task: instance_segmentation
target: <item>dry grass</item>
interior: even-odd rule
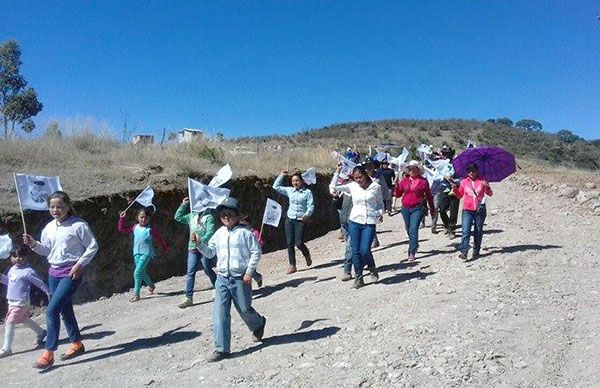
[[[600,170],[593,171],[577,168],[553,165],[547,162],[537,160],[519,159],[518,162],[523,172],[534,179],[538,180],[545,183],[560,184],[564,183],[574,187],[581,188],[587,183],[595,183],[597,187],[600,187]]]
[[[60,175],[63,188],[76,199],[144,188],[147,184],[164,188],[185,187],[188,176],[201,177],[212,175],[226,163],[231,163],[235,176],[255,175],[260,176],[277,175],[283,169],[304,169],[314,167],[321,171],[334,168],[329,148],[323,147],[285,147],[279,151],[267,144],[252,147],[253,154],[232,154],[235,145],[227,142],[196,141],[192,143],[136,146],[117,142],[112,137],[87,131],[61,138],[41,138],[32,140],[16,139],[0,140],[0,210],[14,210],[17,205],[12,173],[24,173],[36,175]]]
[[[311,166],[322,172],[332,172],[335,165],[330,153],[336,148],[356,142],[362,148],[368,148],[368,140],[354,140],[351,133],[339,137],[341,129],[334,127],[330,137],[312,137],[307,134],[297,134],[295,138],[247,139],[241,143],[228,142],[196,141],[192,143],[136,146],[119,142],[112,138],[105,129],[86,125],[78,131],[72,128],[62,139],[49,137],[31,140],[17,139],[0,139],[0,211],[14,211],[17,205],[12,173],[16,172],[38,175],[59,175],[64,188],[75,199],[139,189],[149,185],[162,188],[185,187],[188,176],[203,177],[214,174],[224,163],[231,163],[235,176],[273,176],[284,170],[305,170]],[[550,182],[562,182],[582,187],[585,182],[596,182],[600,187],[600,173],[572,168],[553,166],[546,162],[519,159],[523,172],[539,180]],[[398,143],[415,146],[425,140],[437,145],[454,132],[444,129],[439,137],[425,139],[427,133],[416,124],[401,134],[409,140]],[[233,153],[234,147],[240,144],[246,145],[251,154]],[[370,124],[376,131],[381,126],[388,126],[387,122]],[[372,139],[373,146],[383,139]],[[469,135],[461,134],[461,138]],[[394,141],[399,139],[385,139]]]

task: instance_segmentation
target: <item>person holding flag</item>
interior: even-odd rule
[[[428,181],[422,176],[425,172],[424,167],[415,160],[411,160],[404,170],[408,175],[399,181],[394,188],[395,197],[402,198],[402,214],[409,239],[408,257],[407,261],[414,261],[418,246],[418,239],[419,225],[424,214],[426,212],[424,204],[428,204],[432,219],[437,215],[436,210],[433,202],[433,198]]]
[[[147,272],[147,267],[150,261],[156,256],[155,243],[158,243],[164,255],[167,251],[168,247],[165,241],[157,229],[150,226],[150,211],[145,208],[141,208],[137,213],[137,223],[127,226],[125,218],[127,213],[123,210],[119,215],[119,219],[117,227],[119,232],[123,234],[133,234],[133,254],[135,265],[133,276],[134,280],[134,285],[133,294],[130,299],[130,302],[136,302],[140,300],[140,294],[142,282],[147,285],[151,294],[153,294],[155,287],[154,283]]]
[[[196,236],[195,238],[203,243],[207,243],[215,232],[215,227],[216,223],[213,209],[206,209],[200,212],[196,211],[190,211],[189,198],[184,197],[173,218],[178,222],[189,226],[189,235],[187,265],[187,278],[185,290],[185,297],[178,305],[179,308],[186,308],[193,305],[193,297],[196,273],[200,261],[204,272],[209,279],[213,288],[216,280],[216,275],[213,269],[217,260],[207,258],[200,253],[192,239]]]
[[[85,266],[89,264],[98,250],[98,244],[87,223],[74,215],[70,199],[66,192],[56,191],[49,196],[47,200],[49,212],[53,219],[42,230],[40,241],[36,241],[31,235],[24,233],[23,238],[23,243],[28,246],[36,253],[47,258],[50,265],[48,279],[50,292],[52,296],[46,309],[47,333],[44,352],[33,366],[39,369],[46,369],[54,364],[54,353],[58,347],[61,315],[66,328],[71,344],[70,348],[61,356],[61,360],[67,360],[83,354],[85,350],[77,321],[73,310],[72,297],[81,283]]]
[[[307,222],[314,211],[314,203],[312,191],[306,187],[301,173],[298,171],[292,174],[291,187],[282,186],[283,180],[288,173],[287,171],[282,171],[273,184],[273,189],[279,193],[289,198],[289,205],[285,225],[285,230],[288,254],[289,266],[286,274],[291,274],[297,271],[296,263],[295,246],[301,251],[306,261],[306,265],[310,267],[312,264],[312,259],[309,251],[304,242],[304,228]]]
[[[352,252],[352,261],[355,272],[355,279],[353,287],[357,289],[364,286],[363,269],[365,265],[369,268],[372,281],[377,282],[379,278],[371,250],[376,230],[376,224],[382,222],[384,209],[383,196],[381,186],[370,177],[364,166],[355,167],[352,174],[353,181],[347,184],[341,185],[336,184],[343,165],[339,164],[330,184],[330,190],[350,194],[353,203],[348,222],[348,230]],[[350,280],[346,275],[345,279]]]

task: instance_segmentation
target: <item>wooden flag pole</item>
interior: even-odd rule
[[[264,223],[261,223],[260,233],[259,231],[259,233],[261,238],[262,238],[263,234]]]
[[[151,187],[149,186],[147,186],[134,200],[130,203],[124,211],[125,212],[130,208],[143,193],[149,188]]]
[[[20,211],[23,225],[24,233],[25,234],[27,234],[26,226],[23,209],[22,210],[22,205],[20,195],[18,186],[16,178],[16,173],[13,173],[14,180],[17,193],[17,195]]]

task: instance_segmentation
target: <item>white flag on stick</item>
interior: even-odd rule
[[[145,207],[153,207],[155,210],[155,206],[153,204],[154,191],[149,185],[135,200],[137,202],[141,205]]]
[[[60,182],[60,178],[57,176],[37,176],[22,174],[14,174],[15,182],[20,203],[22,209],[38,210],[41,211],[48,210],[47,199],[54,191],[63,191]]]
[[[348,159],[343,156],[338,152],[334,152],[332,153],[333,157],[337,160],[337,162],[342,164],[342,167],[339,176],[344,179],[348,179],[357,164]]]
[[[8,234],[6,235],[0,236],[0,259],[3,260],[9,257],[11,252],[13,248],[12,241]]]
[[[190,210],[200,212],[209,208],[214,209],[229,197],[230,193],[229,189],[220,188],[202,184],[202,183],[188,177],[188,185],[190,204]]]
[[[215,187],[219,187],[221,186],[230,180],[232,176],[232,172],[231,168],[229,164],[224,165],[211,180],[208,185],[208,186]]]
[[[311,167],[302,174],[303,181],[307,184],[309,185],[313,185],[317,183],[316,172],[315,168]]]
[[[276,227],[278,227],[282,214],[282,209],[281,205],[277,202],[268,198],[265,209],[262,223]]]

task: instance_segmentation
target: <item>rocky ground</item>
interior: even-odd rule
[[[268,318],[263,344],[252,343],[251,335],[234,311],[232,333],[233,358],[213,365],[204,361],[212,351],[210,290],[201,271],[197,275],[200,282],[195,306],[181,311],[177,306],[185,280],[181,276],[157,284],[157,294],[131,305],[124,294],[75,307],[82,328],[88,353],[69,362],[57,361],[54,368],[41,373],[30,367],[41,351],[31,349],[32,334],[25,327],[17,331],[12,357],[1,360],[4,386],[177,386],[599,386],[600,380],[596,372],[600,358],[598,236],[600,218],[576,199],[554,195],[565,188],[536,185],[524,178],[493,185],[495,196],[489,200],[482,256],[476,261],[462,262],[455,257],[458,238],[452,239],[422,228],[419,257],[416,263],[404,263],[407,242],[400,215],[388,217],[378,229],[381,246],[374,254],[380,270],[380,281],[355,291],[339,280],[343,244],[334,232],[308,243],[315,263],[291,276],[284,275],[286,258],[285,250],[265,255],[261,264],[266,284],[255,292],[254,307]]]

